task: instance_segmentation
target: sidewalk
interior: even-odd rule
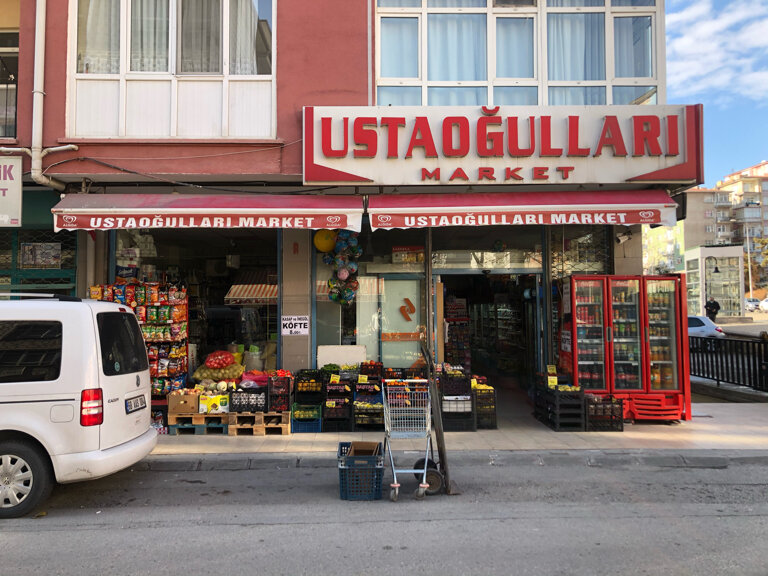
[[[448,452],[463,451],[637,450],[768,450],[768,403],[693,403],[693,420],[673,424],[640,422],[625,425],[623,432],[555,432],[534,419],[527,397],[519,389],[498,387],[497,391],[498,429],[473,432],[447,432],[444,436]],[[172,436],[161,435],[152,455],[175,455],[271,453],[281,454],[327,452],[336,453],[339,442],[383,440],[384,432],[359,432],[355,433],[308,433],[280,436],[242,437],[194,435]],[[398,440],[394,449],[424,452],[424,441]]]

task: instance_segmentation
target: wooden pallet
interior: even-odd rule
[[[229,424],[239,426],[257,426],[264,425],[264,413],[254,413],[245,412],[241,413],[229,413]]]
[[[263,413],[264,424],[269,426],[276,425],[283,425],[287,424],[290,425],[290,420],[291,416],[290,411],[285,412],[271,412]]]
[[[228,428],[228,436],[264,436],[266,433],[266,428],[263,424],[257,425],[241,425],[231,424]]]
[[[169,425],[169,435],[228,435],[228,425],[224,424],[212,424],[198,425],[182,424],[180,425]]]
[[[291,427],[290,422],[286,424],[275,424],[265,425],[265,435],[291,435]]]

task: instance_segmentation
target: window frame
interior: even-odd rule
[[[494,88],[499,87],[537,87],[537,106],[549,106],[549,87],[601,87],[605,92],[605,105],[613,105],[613,89],[619,87],[646,87],[655,88],[656,105],[666,104],[664,33],[663,7],[658,1],[652,6],[614,6],[607,0],[604,6],[588,7],[548,7],[546,0],[538,0],[535,6],[516,6],[494,7],[493,0],[488,0],[486,7],[438,8],[428,8],[428,0],[422,0],[420,7],[376,7],[375,22],[376,46],[375,69],[376,100],[378,104],[378,89],[384,87],[417,86],[421,88],[422,105],[428,105],[428,88],[433,87],[483,87],[487,89],[488,105],[494,105]],[[487,53],[487,81],[440,82],[428,80],[426,72],[428,61],[427,47],[428,15],[437,13],[486,13],[487,21],[486,49]],[[548,34],[547,27],[548,15],[554,13],[576,14],[595,13],[604,13],[605,80],[548,81]],[[381,19],[392,17],[414,17],[419,18],[419,74],[417,79],[404,79],[386,78],[381,75]],[[534,67],[534,78],[504,78],[497,75],[497,35],[496,31],[497,21],[506,18],[533,18],[534,37],[533,41]],[[616,77],[614,27],[616,18],[645,17],[651,17],[651,77]]]

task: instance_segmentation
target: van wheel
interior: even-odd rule
[[[38,449],[24,441],[2,441],[0,445],[0,518],[14,518],[26,515],[50,495],[53,485],[51,469],[46,457]]]

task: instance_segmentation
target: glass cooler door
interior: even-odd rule
[[[618,392],[623,391],[642,390],[643,386],[641,354],[641,332],[640,283],[639,279],[610,279],[610,292],[612,335],[613,344],[612,353],[613,389]]]
[[[653,279],[646,280],[647,292],[646,296],[648,313],[648,349],[650,364],[650,391],[659,390],[679,390],[677,335],[677,316],[675,292],[676,286],[675,280]]]
[[[574,283],[574,312],[576,331],[576,343],[574,347],[576,358],[576,381],[583,389],[594,390],[607,390],[605,363],[606,356],[605,352],[604,309],[604,280],[591,280],[575,278]]]

